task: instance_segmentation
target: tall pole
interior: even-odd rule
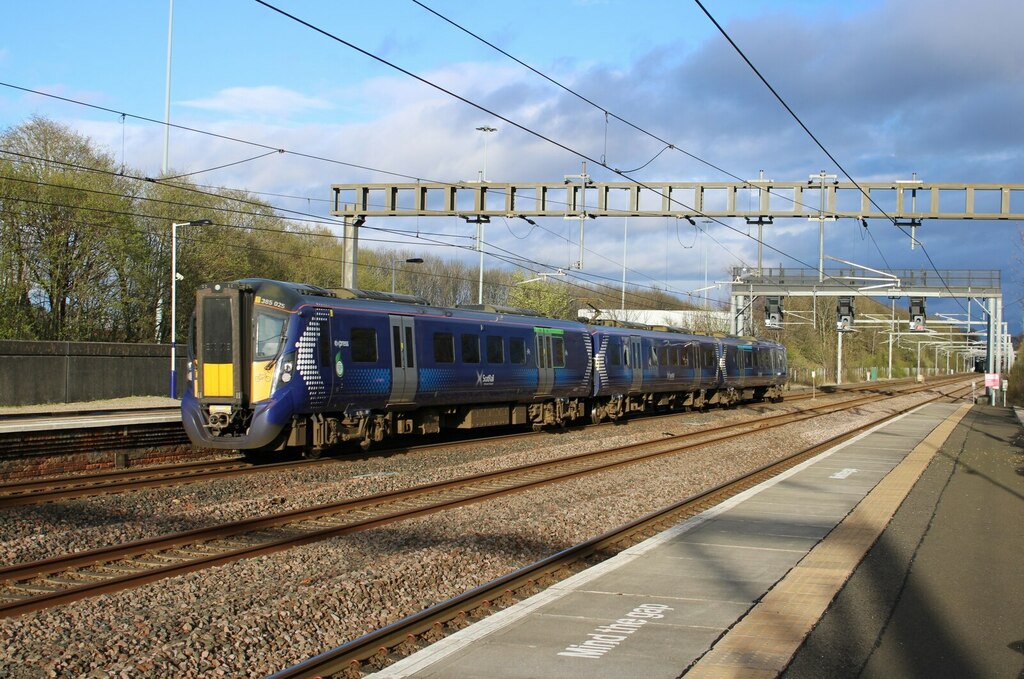
[[[842,385],[842,361],[843,331],[837,331],[837,366],[836,385]]]
[[[483,304],[484,262],[484,255],[482,247],[484,218],[478,215],[477,222],[477,247],[479,256],[478,304]],[[497,131],[497,128],[488,125],[485,125],[474,128],[484,133],[484,148],[483,169],[480,175],[480,179],[481,183],[487,182],[487,160],[488,140],[490,134]]]
[[[479,253],[479,275],[478,298],[478,304],[483,304],[483,292],[484,270],[484,254],[482,249],[483,227],[483,223],[482,218],[477,221],[477,246]]]
[[[483,169],[481,173],[481,182],[487,182],[487,154],[489,134],[495,132],[497,128],[486,125],[475,128],[475,129],[484,133],[484,148]]]
[[[892,311],[888,347],[888,368],[887,373],[888,379],[892,380],[892,359],[893,337],[895,330],[895,298],[891,299]]]
[[[178,276],[176,265],[176,235],[178,226],[208,225],[212,222],[207,219],[178,223],[172,222],[171,239],[171,298],[170,341],[170,382],[169,389],[171,398],[177,399],[176,350],[176,284]]]
[[[819,282],[824,281],[824,225],[826,220],[825,213],[826,204],[825,183],[827,179],[835,179],[837,175],[829,175],[822,169],[819,174],[810,176],[808,184],[813,183],[817,178],[820,188],[820,209],[818,218],[819,224]],[[813,217],[808,219],[814,220]]]
[[[177,399],[176,356],[176,280],[177,276],[176,263],[176,235],[178,224],[172,221],[171,244],[171,294],[170,299],[171,311],[170,334],[170,373],[169,396],[173,399]]]
[[[170,107],[171,75],[172,38],[173,26],[173,0],[169,0],[169,15],[167,49],[166,72],[165,107],[165,119],[163,153],[162,170],[162,175],[166,176],[168,174],[169,162],[169,131],[170,127],[169,120]]]
[[[622,279],[621,300],[620,309],[624,310],[625,308],[626,287],[627,271],[627,265],[626,261],[627,255],[628,219],[628,217],[624,217],[623,257],[622,264]]]
[[[705,290],[704,295],[704,303],[703,307],[706,309],[709,308],[708,293],[708,245],[707,226],[702,227],[702,238],[704,265],[704,286]],[[702,220],[706,226],[711,223],[711,219]]]

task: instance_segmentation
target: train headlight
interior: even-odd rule
[[[281,384],[288,384],[292,378],[295,365],[295,351],[284,354],[281,358],[278,367],[278,371],[275,382],[272,390],[277,388]]]

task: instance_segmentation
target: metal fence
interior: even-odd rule
[[[167,396],[169,388],[170,345],[76,342],[0,341],[0,406],[79,402],[135,396]],[[188,362],[179,352],[176,362],[179,376],[183,376]],[[179,392],[184,386],[184,378],[179,378]]]

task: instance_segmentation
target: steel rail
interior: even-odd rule
[[[171,485],[176,485],[266,471],[273,471],[288,467],[324,461],[320,460],[287,461],[257,465],[242,462],[240,458],[235,462],[225,460],[194,462],[137,469],[117,470],[0,484],[0,508],[42,503]],[[524,432],[500,436],[411,446],[397,445],[380,449],[384,451],[405,450],[409,451],[477,444],[483,441],[512,437],[535,436],[539,432]],[[883,383],[867,383],[823,390],[827,394],[867,391],[879,391],[884,392],[911,380],[902,380]],[[810,399],[813,393],[792,394],[786,399],[792,402]],[[678,416],[685,413],[674,411],[660,415],[664,417]],[[597,426],[616,426],[615,422]],[[934,381],[928,384],[940,384]]]
[[[148,539],[0,569],[0,582],[6,583],[5,602],[0,604],[0,617],[8,617],[197,570],[409,519],[624,465],[680,453],[698,447],[827,414],[860,404],[848,402],[719,427],[720,436],[708,438],[709,431],[693,432],[676,438],[636,444],[465,477],[337,503],[301,509],[158,538]],[[862,402],[886,400],[886,396],[872,395],[856,400]],[[92,572],[75,574],[74,569],[92,568]],[[689,444],[681,443],[688,439],[701,439]]]

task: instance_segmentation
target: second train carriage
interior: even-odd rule
[[[193,443],[204,447],[253,451],[301,445],[310,456],[338,443],[355,440],[364,446],[394,435],[512,424],[561,425],[589,416],[594,422],[657,409],[699,408],[714,404],[730,405],[744,399],[780,399],[787,374],[783,345],[746,338],[701,336],[675,329],[615,323],[586,324],[550,319],[521,310],[487,307],[440,309],[411,296],[350,290],[330,291],[318,287],[259,279],[207,284],[199,288],[190,351],[189,385],[182,402],[183,423]]]
[[[595,423],[605,419],[616,420],[629,414],[661,409],[702,408],[712,405],[732,405],[743,400],[782,399],[782,390],[788,378],[784,346],[777,343],[733,336],[699,336],[686,330],[663,326],[651,326],[619,321],[596,321],[592,330],[595,360],[591,418]]]

